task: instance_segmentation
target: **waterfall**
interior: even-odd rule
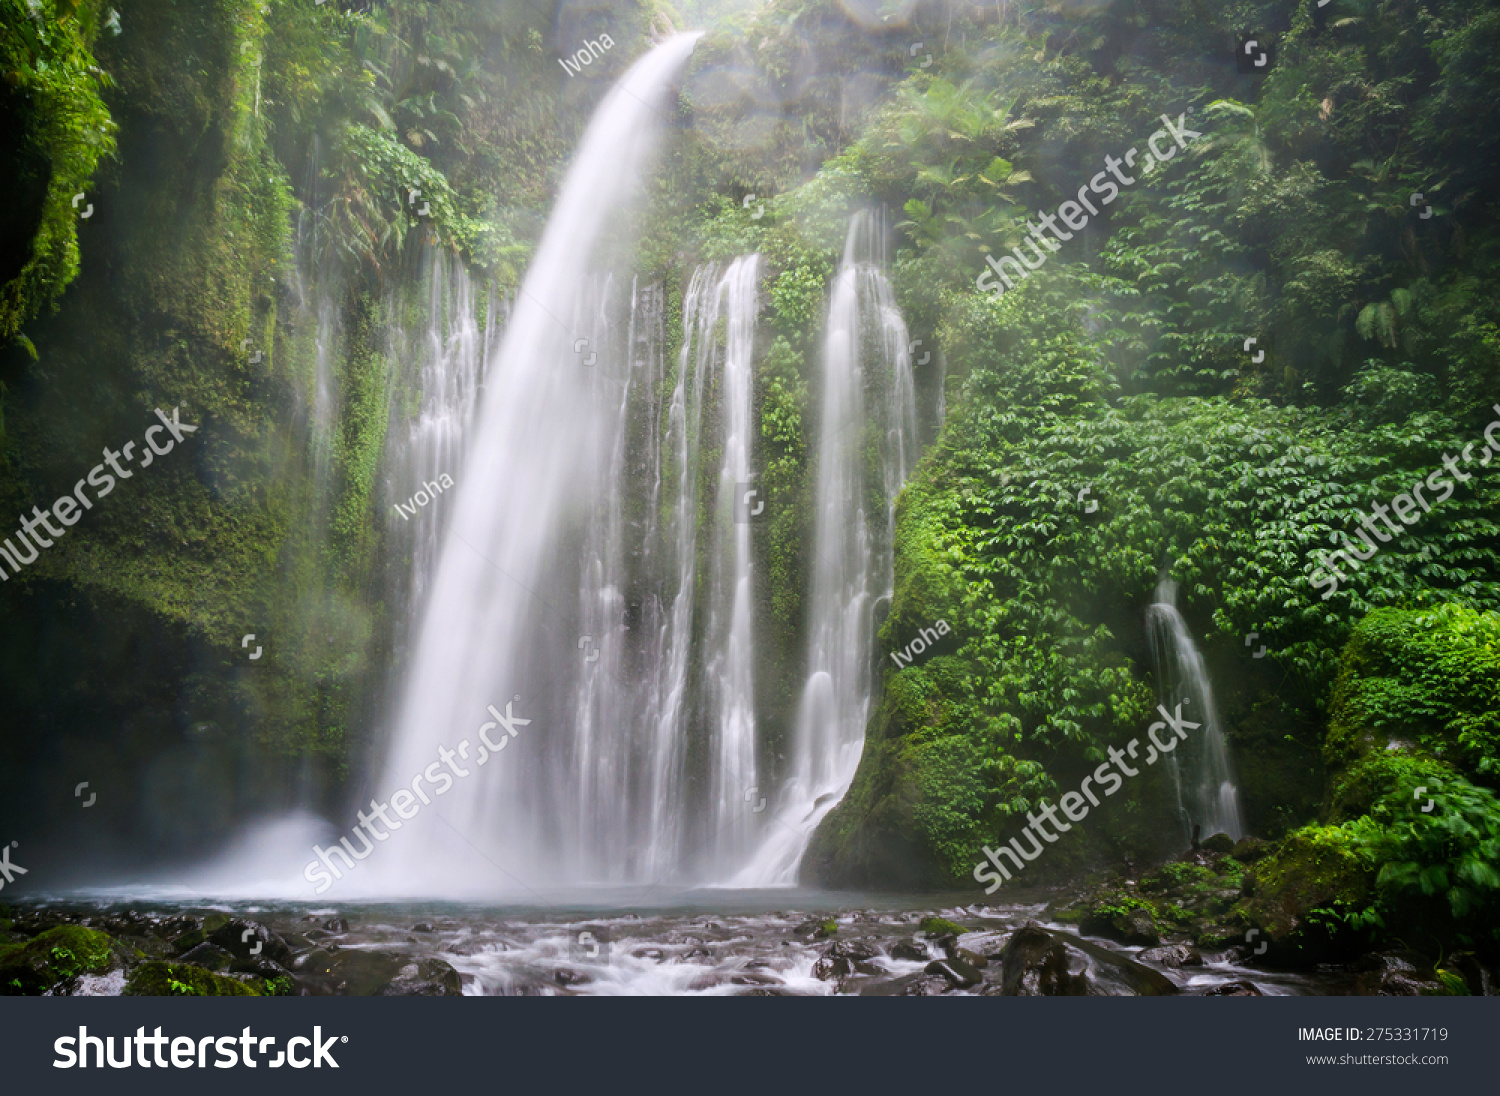
[[[626,223],[669,112],[667,90],[692,51],[697,35],[677,35],[634,64],[592,117],[491,363],[454,493],[430,589],[411,655],[380,795],[409,787],[419,801],[402,824],[410,831],[369,863],[377,888],[387,893],[528,890],[531,882],[575,878],[588,863],[620,850],[624,833],[602,849],[590,843],[608,824],[589,825],[595,793],[612,802],[635,801],[632,775],[609,740],[627,735],[610,703],[579,694],[584,669],[627,675],[623,652],[609,654],[604,644],[622,593],[604,578],[621,557],[612,533],[639,516],[607,512],[618,504],[609,473],[631,442],[620,420],[631,382],[630,339],[613,317],[617,286],[586,274],[608,230]],[[505,716],[515,735],[498,728],[504,752],[484,749],[480,732],[498,730],[490,708]],[[573,725],[581,706],[594,714],[588,728]],[[597,610],[598,636],[582,629]],[[628,605],[619,618],[633,624]]]
[[[894,500],[912,467],[917,445],[915,398],[907,331],[879,263],[884,227],[870,213],[860,212],[851,219],[840,267],[831,288],[824,346],[811,591],[808,618],[807,676],[796,720],[789,773],[779,792],[759,850],[734,880],[740,886],[794,885],[799,864],[815,826],[848,790],[859,762],[873,690],[874,605],[892,592]],[[876,512],[866,510],[870,498],[882,500]],[[877,456],[869,456],[872,434]]]
[[[758,255],[737,258],[723,277],[720,288],[727,319],[719,399],[722,434],[721,463],[716,483],[707,631],[703,663],[712,723],[710,798],[707,820],[714,838],[713,863],[722,865],[741,862],[747,852],[755,812],[746,802],[747,795],[756,785],[753,668],[750,516],[757,502],[762,513],[765,501],[750,493],[752,440],[756,424],[752,412],[752,369],[755,323],[758,310]]]
[[[1160,702],[1171,711],[1178,702],[1185,702],[1184,718],[1201,724],[1201,730],[1193,732],[1171,753],[1171,765],[1185,840],[1191,840],[1194,825],[1201,825],[1203,838],[1222,831],[1238,841],[1244,833],[1233,766],[1213,698],[1209,677],[1203,660],[1176,605],[1176,583],[1163,577],[1157,587],[1156,600],[1147,611],[1147,627]]]
[[[414,390],[415,414],[395,423],[385,463],[386,526],[393,543],[410,554],[408,607],[422,606],[436,567],[444,505],[435,496],[426,504],[413,508],[412,500],[431,483],[459,476],[465,450],[464,440],[479,394],[486,356],[501,325],[496,300],[489,300],[484,329],[478,322],[474,286],[462,262],[453,255],[434,251],[423,256],[427,298],[426,325],[412,336],[398,326],[389,338],[388,355],[393,361],[413,363],[413,374],[407,380]]]

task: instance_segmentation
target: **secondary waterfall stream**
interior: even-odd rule
[[[1193,733],[1171,756],[1171,765],[1185,838],[1191,840],[1194,826],[1200,826],[1203,838],[1222,832],[1237,840],[1244,835],[1234,770],[1213,697],[1209,676],[1203,659],[1176,605],[1176,583],[1163,577],[1156,590],[1156,601],[1148,608],[1147,623],[1160,702],[1170,708],[1179,702],[1189,705],[1184,711],[1186,718],[1202,724],[1201,731]]]
[[[839,271],[832,285],[823,351],[823,382],[816,485],[811,602],[808,618],[807,676],[796,723],[790,772],[780,791],[760,849],[734,880],[745,887],[794,885],[802,856],[817,824],[848,790],[858,764],[873,694],[874,605],[893,588],[893,501],[911,469],[916,449],[916,413],[908,334],[878,260],[883,243],[883,225],[867,211],[851,218]],[[867,508],[872,488],[882,503],[873,513]],[[873,433],[877,457],[871,461],[867,444]]]

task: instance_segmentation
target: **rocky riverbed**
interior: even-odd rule
[[[1013,895],[1009,904],[974,904],[970,896],[918,905],[910,897],[854,896],[792,891],[592,894],[527,906],[426,903],[307,904],[183,899],[159,892],[56,895],[0,909],[0,993],[42,995],[949,995],[1099,995],[1494,994],[1495,974],[1471,955],[1448,956],[1440,970],[1418,952],[1321,952],[1302,921],[1253,928],[1251,868],[1261,852],[1254,844],[1199,849],[1138,879],[1110,871],[1064,888]]]

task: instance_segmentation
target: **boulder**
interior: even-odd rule
[[[1253,863],[1265,857],[1275,848],[1271,842],[1259,838],[1247,836],[1236,842],[1230,851],[1230,855],[1236,860],[1245,863]]]
[[[1260,997],[1265,995],[1253,983],[1243,980],[1222,983],[1213,987],[1206,991],[1205,996],[1237,996]]]
[[[553,972],[553,980],[560,987],[568,988],[573,986],[590,984],[593,980],[592,975],[568,968],[560,968]]]
[[[924,968],[924,973],[946,978],[954,988],[970,988],[981,983],[984,977],[975,966],[961,958],[946,958],[933,961]]]
[[[123,994],[129,996],[259,996],[258,981],[252,984],[193,965],[152,961],[140,965],[131,974],[124,987]]]
[[[1173,944],[1141,951],[1135,958],[1139,961],[1157,963],[1170,969],[1178,969],[1185,967],[1204,966],[1202,956],[1195,948],[1185,944]]]
[[[216,944],[205,942],[190,949],[178,957],[177,962],[193,964],[214,971],[227,971],[236,958],[233,954]]]
[[[976,953],[965,948],[955,946],[947,950],[947,957],[956,960],[960,960],[977,969],[983,969],[989,964],[989,957]]]
[[[1079,923],[1079,929],[1082,934],[1102,937],[1126,944],[1154,947],[1162,942],[1151,912],[1143,901],[1132,896],[1110,895],[1085,912]]]
[[[0,995],[39,995],[85,974],[101,974],[121,968],[127,960],[135,958],[103,932],[74,925],[59,925],[44,931],[26,943],[0,948]]]
[[[927,962],[929,956],[928,950],[925,944],[912,938],[904,938],[892,946],[889,953],[892,959]]]
[[[851,960],[840,957],[825,956],[818,959],[814,964],[812,971],[814,977],[824,981],[832,981],[850,975],[853,971],[853,964]]]
[[[869,960],[881,954],[879,950],[870,940],[840,940],[833,943],[822,953],[828,957],[841,958],[853,961]]]
[[[952,984],[946,977],[921,972],[892,979],[873,980],[862,985],[857,992],[862,996],[938,996],[950,991]]]
[[[1171,994],[1177,991],[1176,985],[1158,971],[1086,940],[1047,930],[1033,921],[1012,934],[1001,956],[1000,994],[1008,996],[1150,996]]]
[[[1356,994],[1369,996],[1413,996],[1446,995],[1448,991],[1439,980],[1431,964],[1422,956],[1414,952],[1395,950],[1366,956],[1354,966],[1360,973],[1356,980]]]
[[[291,955],[291,950],[283,939],[260,923],[246,919],[234,918],[208,933],[207,940],[238,958],[265,957],[284,963]]]
[[[1220,832],[1212,835],[1201,842],[1199,847],[1204,851],[1221,854],[1230,854],[1236,845],[1235,840],[1227,834]]]
[[[293,960],[293,969],[298,971],[297,984],[309,993],[319,995],[329,994],[353,996],[456,996],[461,994],[461,981],[456,971],[444,961],[433,958],[418,958],[402,953],[362,948],[344,948],[331,952],[319,950]]]

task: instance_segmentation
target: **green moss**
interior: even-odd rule
[[[52,305],[80,270],[78,235],[91,195],[91,185],[98,160],[114,152],[116,125],[100,94],[111,84],[90,50],[97,28],[99,4],[59,0],[0,0],[0,67],[7,85],[0,93],[0,107],[6,116],[19,115],[19,143],[6,133],[7,190],[15,196],[4,216],[8,231],[14,221],[34,220],[35,228],[20,269],[0,285],[0,343],[18,334],[22,324]]]
[[[258,978],[250,984],[191,965],[154,961],[143,964],[132,973],[125,986],[124,994],[131,996],[261,996],[256,984],[263,985]]]
[[[51,929],[22,944],[0,945],[0,993],[36,995],[80,974],[105,972],[120,964],[115,952],[115,943],[107,934],[79,926],[67,925]]]
[[[1244,921],[1265,931],[1280,961],[1314,963],[1354,949],[1361,940],[1362,912],[1369,907],[1374,896],[1375,871],[1356,836],[1343,827],[1314,825],[1296,831],[1284,838],[1275,851],[1256,866],[1253,896],[1237,910]]]
[[[923,917],[919,924],[920,931],[936,937],[950,934],[957,935],[966,931],[963,927],[947,919],[937,916]]]

